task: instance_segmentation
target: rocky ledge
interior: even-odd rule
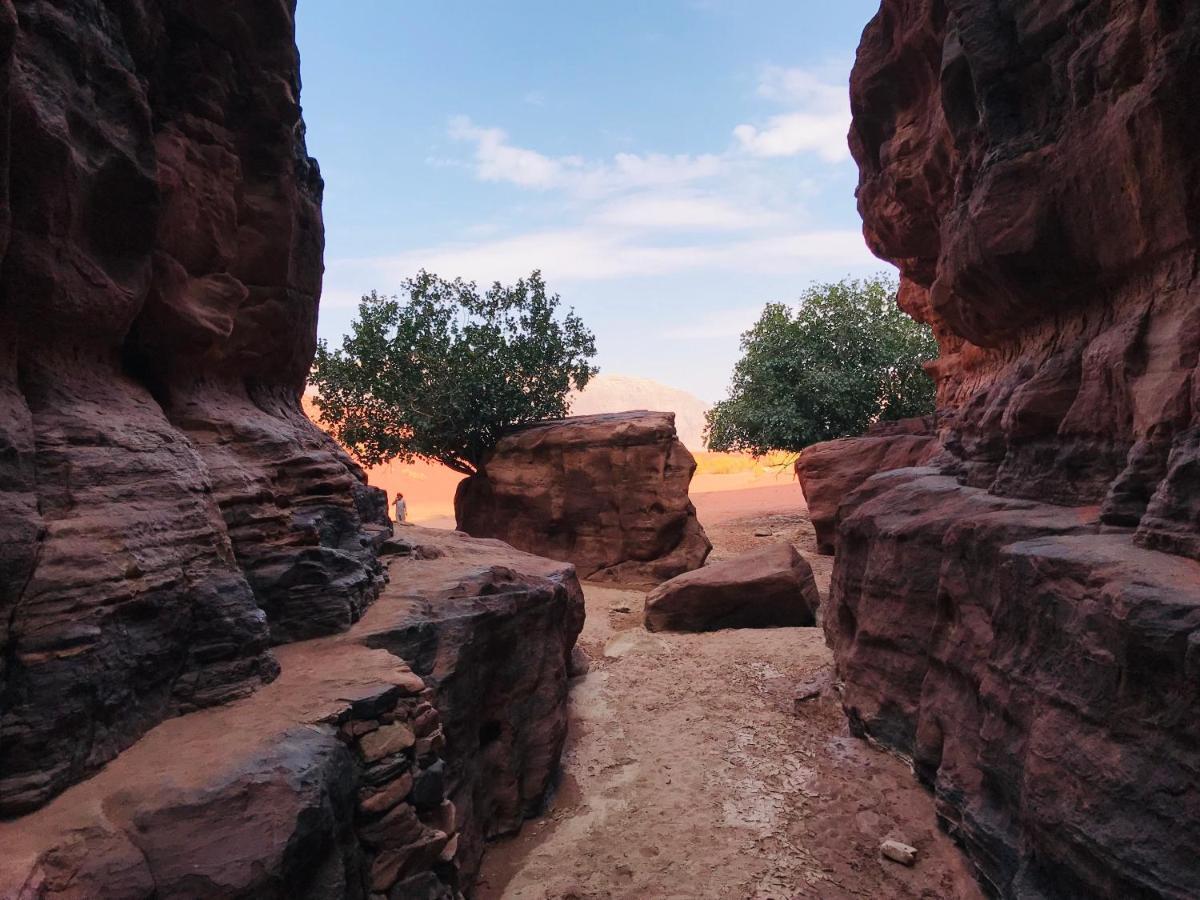
[[[844,684],[843,701],[854,729],[912,757],[919,777],[935,790],[941,822],[966,848],[992,893],[1008,897],[1194,897],[1200,882],[1200,793],[1200,725],[1200,563],[1140,548],[1129,533],[1101,533],[1098,507],[1066,508],[988,494],[928,469],[908,469],[877,476],[845,504],[826,628]]]
[[[455,533],[408,528],[385,546],[392,583],[365,617],[346,634],[289,645],[276,650],[282,674],[272,683],[245,699],[161,723],[92,778],[71,788],[38,812],[0,824],[0,897],[450,897],[473,880],[486,838],[517,829],[545,800],[566,734],[567,660],[583,621],[582,593],[572,567],[530,556],[494,541],[475,541]]]

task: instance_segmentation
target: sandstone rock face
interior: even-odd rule
[[[383,578],[374,549],[388,529],[382,504],[344,454],[303,417],[298,398],[313,351],[322,266],[321,178],[304,148],[291,3],[240,4],[173,0],[0,0],[0,407],[0,815],[32,809],[121,751],[166,716],[242,696],[277,673],[269,644],[347,628],[374,596]]]
[[[805,448],[795,463],[795,472],[803,490],[821,553],[831,555],[834,551],[838,509],[843,499],[875,473],[925,464],[940,452],[940,446],[933,432],[933,421],[928,417],[875,424],[864,436],[824,442]]]
[[[1200,139],[1190,107],[1196,88],[1200,11],[1194,4],[1076,3],[1011,2],[994,11],[956,0],[887,0],[865,32],[852,79],[851,147],[860,168],[859,202],[870,247],[902,268],[901,304],[917,318],[932,323],[943,350],[934,370],[939,382],[939,426],[966,482],[1002,494],[1065,503],[1104,504],[1106,522],[1140,528],[1139,541],[1195,555],[1196,520],[1187,486],[1198,426],[1194,372],[1200,352],[1200,319],[1195,272]]]
[[[280,678],[242,700],[164,722],[88,781],[73,787],[39,811],[0,826],[0,897],[214,898],[236,896],[292,898],[453,897],[473,883],[483,837],[511,830],[540,805],[550,785],[565,734],[568,657],[582,623],[582,592],[570,566],[534,558],[494,542],[477,542],[452,533],[405,529],[405,541],[392,543],[391,584],[366,617],[345,634],[279,648]],[[401,644],[411,653],[424,679],[390,651]]]
[[[583,579],[637,583],[657,583],[701,566],[711,549],[687,492],[695,467],[694,458],[676,437],[672,413],[634,412],[570,418],[519,429],[502,439],[484,465],[484,471],[460,484],[455,502],[459,528],[474,536],[497,538],[525,551],[574,563]]]
[[[1200,643],[1200,480],[1196,479],[1200,334],[1197,240],[1200,132],[1190,111],[1200,69],[1200,5],[886,0],[864,35],[852,81],[852,149],[861,171],[859,202],[871,248],[902,268],[901,305],[936,330],[942,353],[936,364],[939,433],[945,452],[932,468],[878,474],[849,496],[841,508],[834,576],[825,624],[854,728],[913,757],[919,776],[935,790],[943,823],[966,847],[989,890],[1002,897],[1192,897],[1200,893],[1200,818],[1196,648]]]
[[[651,631],[709,631],[724,628],[751,628],[815,625],[820,598],[810,566],[791,544],[779,543],[681,575],[659,586],[647,596],[645,606],[645,627]]]

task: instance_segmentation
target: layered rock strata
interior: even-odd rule
[[[460,483],[455,502],[459,528],[474,536],[500,539],[529,552],[575,564],[582,579],[631,583],[657,583],[701,566],[712,549],[687,494],[696,461],[675,435],[674,414],[640,411],[577,417],[520,428],[505,436],[485,461],[480,473]]]
[[[926,464],[937,456],[941,448],[935,436],[933,418],[916,418],[891,422],[881,422],[874,425],[862,436],[819,443],[805,448],[793,467],[802,488],[821,554],[834,554],[838,509],[842,501],[868,478],[876,473]]]
[[[852,150],[861,170],[859,200],[871,249],[901,267],[901,305],[934,328],[943,352],[931,370],[938,381],[938,432],[946,452],[934,469],[903,469],[871,478],[842,504],[827,629],[855,729],[913,757],[919,776],[935,790],[942,822],[965,846],[990,892],[1003,897],[1192,897],[1200,893],[1200,744],[1196,647],[1200,645],[1200,493],[1195,451],[1200,419],[1200,286],[1197,282],[1200,134],[1189,111],[1200,70],[1200,7],[1190,4],[1016,2],[1004,4],[886,0],[864,35],[852,81]]]
[[[485,837],[513,830],[541,804],[552,781],[566,729],[567,659],[582,623],[582,594],[572,568],[450,533],[405,529],[404,540],[390,544],[392,583],[366,617],[344,635],[284,646],[277,651],[283,674],[271,685],[242,700],[161,723],[92,779],[74,787],[34,814],[0,825],[0,896],[51,897],[451,897],[472,883]],[[411,654],[412,668],[393,653],[400,645]]]
[[[815,625],[821,599],[810,565],[790,543],[778,543],[680,575],[658,586],[646,596],[644,622],[648,631],[710,631],[725,628],[759,628]]]
[[[30,810],[118,753],[164,717],[245,695],[277,673],[269,644],[345,629],[362,613],[383,580],[374,549],[388,531],[383,505],[345,455],[302,416],[298,398],[313,353],[322,268],[321,178],[305,149],[291,3],[240,4],[167,0],[0,0],[0,404],[0,816]]]

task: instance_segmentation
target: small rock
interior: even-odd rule
[[[367,766],[363,773],[363,780],[367,785],[379,788],[389,783],[411,768],[411,763],[406,754],[397,754]]]
[[[413,786],[413,778],[411,773],[405,772],[395,780],[378,791],[370,794],[360,801],[360,810],[367,815],[378,815],[389,811],[407,797]]]
[[[913,866],[916,861],[918,851],[913,847],[895,840],[885,840],[880,847],[880,851],[883,857],[906,866]]]
[[[754,531],[754,537],[773,537],[774,533],[771,529],[767,528],[759,528]]]
[[[572,650],[570,657],[568,671],[568,676],[573,678],[585,675],[589,672],[591,661],[589,656],[585,650],[581,647],[575,646]]]
[[[793,698],[794,705],[797,710],[805,703],[819,698],[823,692],[830,684],[830,671],[823,671],[806,680],[801,682],[796,686]]]
[[[359,748],[364,760],[370,763],[412,747],[416,740],[413,730],[403,723],[395,723],[383,727],[362,737],[359,743]]]
[[[415,733],[418,737],[425,737],[430,734],[438,727],[439,719],[438,713],[431,707],[427,707],[420,712],[412,722],[412,726]]]
[[[440,760],[419,773],[415,780],[411,795],[411,802],[420,810],[431,809],[441,805],[444,797],[445,771],[445,761]]]

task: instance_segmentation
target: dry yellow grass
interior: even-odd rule
[[[724,475],[751,472],[762,474],[773,473],[793,465],[797,457],[794,453],[778,451],[757,458],[745,453],[705,452],[694,453],[697,463],[697,475]]]

